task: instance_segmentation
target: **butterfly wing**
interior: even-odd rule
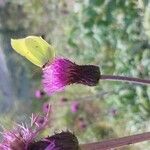
[[[21,39],[11,39],[11,44],[14,50],[26,58],[34,64],[40,67],[41,67],[46,63],[54,58],[55,54],[55,52],[54,48],[50,45],[43,39],[41,37],[33,36],[28,36],[28,37]]]

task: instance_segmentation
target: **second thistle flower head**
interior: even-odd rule
[[[32,115],[31,120],[31,124],[32,125],[28,126],[25,124],[17,124],[12,130],[8,131],[7,130],[2,132],[2,137],[3,135],[2,141],[0,143],[0,150],[33,150],[29,148],[32,144],[33,143],[35,143],[36,139],[40,132],[44,130],[49,123],[50,119],[51,108],[50,104],[47,111],[43,116],[36,115]],[[37,147],[34,149],[38,150]],[[51,150],[56,150],[54,149],[48,149]],[[40,147],[39,148],[40,150]]]
[[[67,59],[61,58],[55,58],[50,64],[46,64],[43,69],[43,82],[42,80],[44,90],[46,93],[50,95],[55,92],[61,91],[66,87],[64,86],[68,85],[75,83],[78,83],[90,86],[95,86],[98,82],[100,78],[100,71],[98,66],[90,65],[78,65],[74,63]]]

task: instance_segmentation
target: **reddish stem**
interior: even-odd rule
[[[107,140],[100,142],[91,143],[87,144],[80,145],[81,150],[106,150],[114,148],[116,148],[128,145],[137,143],[150,140],[150,132],[148,132],[144,133],[135,135],[128,136],[120,138]]]
[[[105,80],[120,81],[131,82],[141,84],[150,84],[150,80],[148,79],[144,79],[132,77],[119,76],[115,75],[101,75],[100,80]]]

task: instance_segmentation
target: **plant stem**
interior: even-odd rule
[[[148,79],[144,79],[132,77],[119,76],[115,75],[101,75],[100,80],[107,80],[118,81],[122,81],[134,83],[143,84],[150,84],[150,80]]]
[[[137,143],[150,140],[150,132],[148,132],[144,133],[135,135],[128,136],[120,138],[107,140],[101,142],[97,142],[93,143],[85,144],[80,145],[81,150],[106,150],[114,148],[116,148],[128,145]]]

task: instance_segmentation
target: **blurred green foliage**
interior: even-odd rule
[[[57,55],[61,55],[69,58],[79,64],[95,64],[101,67],[101,74],[111,74],[148,78],[150,77],[150,2],[147,0],[128,0],[124,1],[120,0],[47,0],[44,1],[40,0],[32,0],[29,2],[16,0],[14,1],[9,1],[9,6],[5,5],[5,9],[1,8],[0,11],[9,18],[0,25],[13,30],[17,28],[23,28],[26,32],[26,34],[42,35],[48,42],[53,44],[57,50]],[[45,101],[49,100],[53,105],[54,111],[52,115],[52,127],[51,132],[68,128],[69,129],[74,130],[81,142],[94,141],[106,138],[128,135],[149,129],[148,125],[150,120],[150,87],[146,86],[123,83],[100,81],[99,85],[91,88],[79,85],[74,85],[69,87],[63,92],[55,95],[49,98],[47,96]],[[32,84],[33,91],[40,83],[40,72],[39,70],[34,74],[36,67],[26,63],[28,66],[28,71]],[[78,100],[81,106],[78,112],[75,114],[70,112],[70,105],[72,100]],[[35,98],[33,101],[32,110],[40,111],[41,102],[35,102]],[[81,117],[85,121],[86,125],[85,129],[80,129],[78,125]],[[69,100],[62,106],[61,99],[65,97]],[[131,149],[139,149],[142,147],[131,147]],[[18,23],[18,16],[21,20]],[[8,11],[13,11],[10,13],[5,13]],[[9,7],[14,9],[6,9]]]

